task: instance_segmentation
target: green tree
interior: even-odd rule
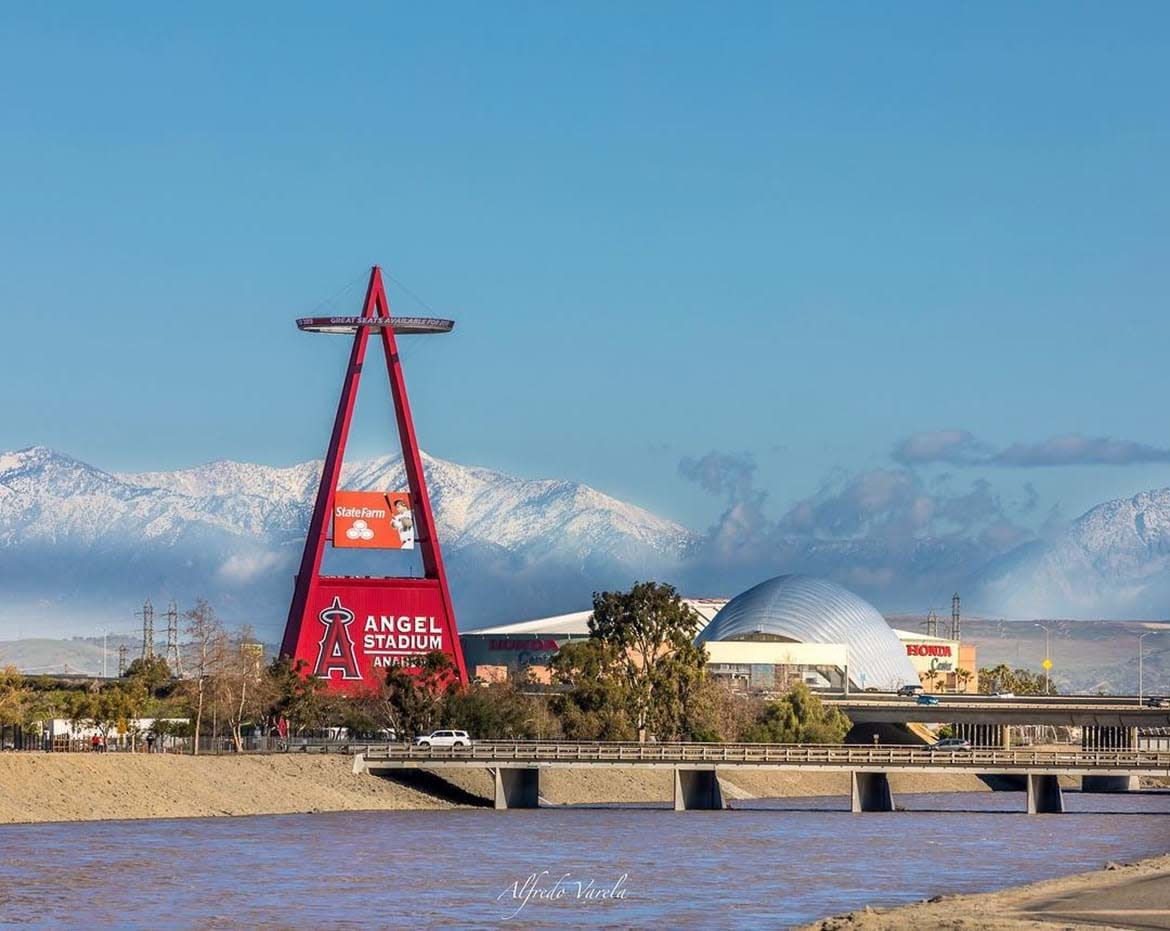
[[[328,703],[324,693],[325,685],[321,680],[308,674],[308,667],[304,660],[297,660],[295,667],[289,659],[282,656],[274,659],[267,669],[265,676],[267,691],[270,700],[267,712],[271,727],[275,727],[281,720],[285,721],[291,734],[299,734],[305,729],[323,726],[328,713]]]
[[[589,624],[591,636],[615,648],[630,717],[639,740],[643,742],[651,732],[660,739],[676,739],[682,734],[689,707],[705,677],[706,652],[693,643],[701,619],[680,597],[672,585],[640,581],[627,592],[594,593],[592,614]]]
[[[1007,691],[1019,695],[1043,695],[1046,691],[1044,674],[1023,668],[1013,669],[1003,663],[991,668],[980,668],[979,673],[979,691],[984,694],[1000,691]],[[1048,689],[1048,694],[1056,694],[1055,685],[1050,683]]]
[[[110,687],[101,690],[95,697],[92,707],[92,715],[90,723],[99,729],[104,737],[109,737],[111,732],[115,730],[119,724],[128,724],[131,713],[126,693],[122,689],[114,687]]]
[[[416,671],[411,672],[399,667],[389,667],[384,681],[370,698],[375,717],[396,733],[399,739],[406,739],[416,735],[428,733],[438,725],[441,719],[443,705],[448,692],[455,684],[454,667],[449,655],[441,651],[432,651],[424,656]]]
[[[979,678],[979,692],[983,694],[990,694],[996,691],[1008,689],[1010,682],[1013,678],[1013,671],[1005,664],[1001,663],[994,667],[981,667],[978,672]]]
[[[543,709],[543,698],[525,695],[511,682],[481,685],[449,690],[444,698],[441,715],[442,726],[464,729],[475,739],[532,739],[555,736],[547,732],[549,723]]]
[[[156,717],[148,733],[153,735],[157,739],[160,752],[165,752],[169,739],[189,737],[193,728],[189,721],[171,720],[160,717]]]
[[[636,735],[628,710],[629,704],[625,680],[622,673],[623,663],[619,650],[613,645],[599,639],[592,639],[567,643],[552,659],[551,668],[555,681],[564,689],[552,697],[552,707],[565,737],[574,740],[598,740],[619,741],[632,740]]]
[[[750,742],[834,744],[842,742],[851,725],[849,719],[836,707],[828,707],[802,683],[797,683],[780,699],[766,703],[762,719],[747,732],[746,739]]]
[[[95,719],[95,694],[85,691],[78,690],[66,693],[62,705],[62,710],[74,733],[81,729],[87,721]]]
[[[0,727],[22,725],[31,698],[25,686],[23,677],[15,667],[8,666],[0,669]]]
[[[152,694],[157,693],[172,680],[171,672],[165,658],[158,656],[146,658],[142,657],[133,660],[123,674],[123,678],[135,680],[140,683]]]

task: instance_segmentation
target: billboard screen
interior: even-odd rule
[[[453,655],[452,627],[445,614],[437,581],[425,579],[397,579],[321,578],[310,595],[294,657],[305,661],[308,673],[335,687],[359,689],[384,679],[388,667],[417,668],[425,654],[438,650]]]
[[[338,491],[334,498],[332,543],[334,547],[346,548],[413,549],[415,542],[415,527],[409,494],[401,492]]]

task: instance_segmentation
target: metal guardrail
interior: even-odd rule
[[[406,744],[376,745],[360,751],[368,762],[406,763],[431,761],[480,763],[629,764],[688,764],[828,766],[925,767],[1019,769],[1119,769],[1170,773],[1170,752],[1130,750],[1054,751],[977,748],[972,750],[938,751],[923,747],[899,746],[659,743],[576,743],[525,741],[478,741],[466,748],[419,747]]]

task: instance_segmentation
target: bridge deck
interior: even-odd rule
[[[919,705],[913,698],[831,697],[822,699],[826,705],[839,708],[855,723],[930,723],[937,722],[1012,725],[1041,724],[1062,726],[1157,727],[1170,725],[1170,708],[1146,707],[1136,702],[1126,703],[1077,697],[1018,700],[1010,700],[947,695],[936,705]]]
[[[893,746],[663,743],[653,744],[578,742],[482,741],[461,749],[424,748],[403,744],[369,746],[361,756],[366,770],[460,767],[473,768],[683,767],[690,769],[743,768],[787,770],[880,772],[903,771],[930,772],[971,772],[987,774],[1122,775],[1138,774],[1170,777],[1170,752],[1111,750],[1042,751],[1023,749],[975,749],[970,751],[940,752],[921,747]]]

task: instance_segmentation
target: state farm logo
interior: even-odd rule
[[[314,670],[314,676],[327,679],[332,678],[331,672],[341,670],[341,680],[362,680],[362,676],[357,661],[354,642],[348,629],[354,618],[354,613],[342,605],[339,596],[335,596],[331,604],[319,613],[318,618],[324,627],[323,635],[319,645],[318,657]]]
[[[918,644],[912,643],[906,645],[907,655],[911,656],[932,657],[950,657],[952,653],[951,645],[927,644]]]
[[[371,541],[375,538],[375,533],[368,525],[366,520],[357,518],[345,533],[346,538],[353,541],[363,540],[364,541]],[[382,511],[371,516],[382,518],[386,512]],[[344,509],[338,509],[338,516],[348,516],[341,512]]]

